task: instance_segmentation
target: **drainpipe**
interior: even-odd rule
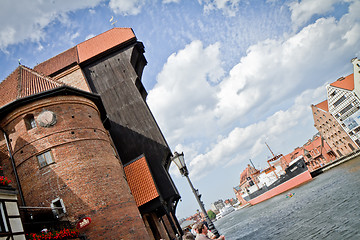
[[[8,136],[4,130],[4,129],[0,127],[0,129],[3,133],[6,143],[9,154],[13,169],[16,180],[16,181],[18,188],[19,193],[21,202],[23,206],[25,206],[25,202],[21,186],[17,172],[15,163],[11,150],[10,142]]]

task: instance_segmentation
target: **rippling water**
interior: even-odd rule
[[[360,157],[356,158],[329,170],[313,179],[309,182],[299,187],[254,206],[236,211],[214,223],[220,233],[226,236],[226,240],[243,239],[254,239],[258,240],[267,239],[284,239],[288,240],[297,239],[334,239],[338,240],[349,239],[360,239]],[[296,193],[293,198],[285,198],[288,192]]]

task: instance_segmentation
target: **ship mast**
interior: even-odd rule
[[[256,169],[251,159],[249,159],[250,162],[254,169]]]
[[[267,161],[270,167],[271,170],[272,166],[270,163],[270,161],[272,161],[276,160],[282,156],[282,154],[281,154],[277,156],[275,156],[275,155],[266,142],[265,143],[266,145],[273,156],[273,158],[272,158]],[[273,172],[278,180],[278,178],[279,178],[275,171],[275,169]]]
[[[255,184],[257,186],[258,190],[260,189],[256,181],[255,180],[254,175],[253,177],[253,173],[250,172],[250,176],[252,180]],[[250,158],[249,160],[252,165],[254,169],[255,171],[256,169],[252,161],[251,160]]]
[[[272,151],[266,142],[265,143],[266,145],[271,153],[272,153],[273,157],[275,157],[274,153]]]

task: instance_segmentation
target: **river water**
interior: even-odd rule
[[[360,156],[323,173],[307,183],[259,204],[236,211],[219,220],[214,223],[220,234],[225,235],[226,240],[245,239],[249,240],[254,239],[258,240],[267,239],[285,240],[304,239],[333,239],[337,240],[350,239],[360,239]],[[291,198],[286,198],[286,194],[290,192],[296,194]]]

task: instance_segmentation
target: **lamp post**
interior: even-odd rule
[[[212,222],[209,217],[204,207],[204,205],[202,201],[201,200],[201,193],[200,195],[198,189],[195,189],[191,181],[190,182],[189,174],[188,170],[186,166],[183,153],[180,154],[176,152],[174,152],[174,157],[173,155],[172,161],[176,164],[180,171],[181,175],[186,177],[193,193],[194,193],[196,199],[205,217],[209,227],[209,230],[218,238],[220,235]]]

